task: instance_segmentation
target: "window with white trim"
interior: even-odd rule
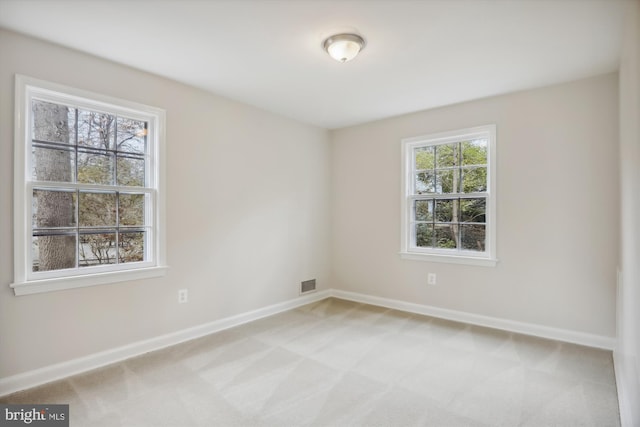
[[[162,152],[164,128],[164,110],[16,75],[15,204],[15,279],[12,286],[17,295],[164,275]]]
[[[401,256],[404,258],[491,266],[496,264],[495,249],[496,219],[495,204],[495,124],[454,131],[405,139],[402,142],[402,155],[403,177]]]

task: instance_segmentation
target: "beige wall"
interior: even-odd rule
[[[615,289],[618,254],[618,81],[616,73],[565,84],[470,102],[333,131],[332,174],[332,284],[340,289],[466,312],[611,337],[615,336]],[[497,254],[499,262],[495,268],[400,260],[400,142],[402,138],[487,124],[497,124]],[[427,286],[428,272],[437,273],[438,286]]]
[[[297,297],[299,281],[316,277],[321,290],[331,287],[462,311],[607,336],[615,335],[615,273],[618,257],[618,78],[613,74],[547,88],[476,101],[329,132],[94,57],[0,30],[0,317],[0,378],[201,324]],[[13,77],[18,73],[167,109],[167,217],[169,274],[164,278],[17,297],[8,287],[12,280]],[[490,123],[498,125],[498,266],[494,268],[400,260],[399,256],[400,138]],[[177,305],[177,288],[189,288],[190,303]],[[427,272],[438,273],[438,286],[426,286]]]
[[[620,399],[623,411],[620,416],[630,425],[640,425],[640,41],[640,2],[629,3],[620,71],[620,180],[621,202],[621,272],[618,299],[618,346],[615,353]]]
[[[317,277],[319,289],[328,288],[329,184],[330,148],[327,131],[308,126],[155,76],[9,32],[0,31],[0,378],[197,325],[298,297],[299,281]],[[22,74],[159,107],[167,110],[167,246],[169,274],[163,279],[123,283],[19,297],[15,297],[8,286],[13,280],[12,212],[13,154],[13,92],[15,72]],[[190,303],[178,305],[177,288],[189,289]]]

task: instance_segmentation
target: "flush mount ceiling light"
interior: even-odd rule
[[[365,46],[365,41],[361,36],[354,34],[339,34],[328,37],[324,42],[323,47],[325,50],[331,57],[340,62],[346,62],[354,58]]]

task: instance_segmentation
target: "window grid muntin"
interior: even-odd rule
[[[34,122],[34,114],[30,115],[31,120],[30,127],[28,131],[32,149],[35,147],[42,148],[52,148],[75,152],[74,173],[75,183],[78,183],[78,154],[81,153],[106,155],[113,154],[114,164],[112,175],[112,181],[114,186],[118,186],[117,181],[118,176],[117,171],[117,163],[118,158],[124,158],[136,160],[145,160],[145,166],[144,183],[140,187],[149,187],[149,178],[151,154],[149,152],[150,123],[148,119],[137,118],[119,114],[100,111],[95,111],[91,108],[83,108],[82,110],[104,114],[108,114],[114,116],[113,149],[79,145],[78,142],[79,129],[78,120],[80,108],[66,103],[55,103],[68,108],[73,108],[75,116],[74,131],[74,141],[69,143],[65,143],[35,139],[33,134]],[[136,153],[118,149],[117,137],[118,133],[118,119],[127,119],[137,121],[144,122],[145,136],[144,153]],[[31,109],[34,101],[39,101],[53,103],[52,101],[37,97],[33,97],[28,101]],[[33,172],[33,160],[31,154],[29,161],[31,166],[30,171]],[[26,179],[32,182],[37,182],[32,175]],[[139,186],[126,186],[129,187],[137,187]]]
[[[463,136],[453,139],[449,138],[438,142],[426,142],[422,144],[416,144],[411,147],[411,195],[451,194],[466,194],[462,191],[452,192],[451,193],[427,192],[422,193],[417,191],[416,186],[418,173],[431,173],[433,177],[433,187],[437,190],[437,175],[438,171],[458,171],[458,187],[462,190],[463,170],[474,170],[480,168],[487,168],[487,178],[485,183],[487,190],[489,187],[489,176],[488,172],[489,162],[489,147],[490,143],[489,136],[480,136],[476,135],[475,137],[467,137]],[[485,148],[485,162],[480,164],[464,164],[463,153],[463,143],[473,141],[483,141]],[[457,147],[457,154],[456,158],[457,164],[452,166],[438,166],[438,148],[441,147],[455,144]],[[417,168],[417,153],[425,148],[429,148],[433,146],[433,167],[428,169],[426,168]]]
[[[13,282],[9,285],[17,296],[120,282],[130,280],[160,277],[164,276],[168,268],[166,261],[166,229],[164,220],[166,216],[164,171],[165,135],[166,112],[159,108],[127,100],[16,74],[15,78],[14,129],[14,185],[13,222],[14,226],[13,241],[15,250]],[[150,242],[154,262],[140,265],[96,271],[83,271],[79,274],[65,270],[57,274],[53,273],[49,276],[31,277],[31,241],[32,237],[29,225],[31,220],[31,199],[29,183],[32,168],[30,152],[31,99],[43,97],[50,101],[76,107],[83,107],[99,111],[105,110],[133,119],[145,120],[149,121],[148,138],[151,169],[147,171],[149,188],[154,190],[152,211],[149,216],[153,219]]]
[[[492,204],[490,195],[491,183],[491,155],[493,140],[490,131],[483,131],[470,134],[464,134],[435,139],[419,141],[417,137],[408,147],[411,156],[404,161],[410,162],[405,179],[409,180],[407,187],[409,191],[405,199],[406,213],[408,221],[408,250],[418,253],[435,254],[448,254],[471,256],[475,257],[489,255],[493,249],[489,226],[495,227],[495,224],[490,224]],[[429,247],[423,247],[417,246],[417,225],[423,223],[432,224],[435,230],[435,224],[468,225],[480,225],[484,227],[484,251],[466,250],[461,248],[461,233],[459,233],[455,249],[444,249],[433,246]],[[484,208],[485,222],[436,222],[435,199],[473,199],[481,198],[485,199]],[[417,192],[416,187],[418,173],[432,173],[433,187],[437,191],[437,172],[445,170],[459,170],[458,192],[445,193],[431,192]],[[486,168],[485,192],[463,193],[463,170]],[[464,164],[462,147],[464,142],[484,141],[485,157],[485,163],[479,164]],[[458,165],[451,166],[437,167],[438,158],[437,147],[455,143],[459,149],[457,157]],[[433,217],[432,221],[415,221],[415,200],[434,200]],[[418,150],[434,146],[433,155],[433,168],[428,169],[424,168],[417,169],[417,155]]]
[[[37,227],[31,221],[31,232],[32,238],[38,236],[63,235],[74,235],[76,239],[76,258],[74,267],[66,269],[43,271],[34,271],[33,247],[29,252],[30,256],[31,274],[51,273],[53,271],[67,271],[80,268],[79,248],[80,244],[79,235],[93,234],[114,233],[116,237],[115,248],[119,248],[119,235],[125,233],[144,232],[144,260],[139,262],[152,262],[152,252],[149,244],[152,236],[153,226],[149,212],[152,202],[153,189],[132,187],[120,187],[116,190],[110,188],[81,185],[77,188],[73,188],[67,183],[60,185],[51,185],[47,182],[30,182],[31,194],[36,190],[54,191],[64,191],[76,194],[75,216],[77,225],[68,227]],[[114,193],[116,202],[116,224],[112,226],[80,226],[80,195],[82,191],[93,193]],[[130,195],[144,195],[143,224],[139,226],[121,225],[120,220],[119,199],[121,194]],[[120,264],[118,256],[115,264]],[[130,261],[122,264],[132,264]],[[29,217],[33,217],[32,211]],[[99,269],[100,266],[93,266]]]
[[[419,224],[427,224],[432,225],[434,230],[436,225],[448,225],[460,227],[456,241],[456,247],[450,250],[465,251],[462,247],[462,226],[481,226],[485,227],[484,245],[485,251],[468,251],[475,253],[482,253],[486,251],[488,240],[487,242],[486,228],[488,224],[486,220],[487,216],[488,196],[482,193],[476,193],[474,197],[466,195],[451,198],[451,194],[436,195],[439,197],[410,197],[409,210],[411,217],[410,223],[412,248],[423,250],[427,249],[446,250],[435,245],[435,232],[432,238],[432,246],[418,246],[417,241],[417,229]],[[485,207],[485,221],[481,222],[465,221],[462,220],[462,208],[460,204],[460,200],[470,200],[473,199],[483,199]],[[458,202],[458,218],[453,218],[453,221],[439,221],[435,204],[436,200],[450,200]],[[427,201],[432,202],[431,207],[431,220],[416,220],[416,201]]]
[[[80,274],[87,274],[89,269],[96,272],[104,270],[113,271],[143,267],[155,265],[155,237],[153,220],[155,209],[155,196],[154,153],[149,144],[155,136],[153,132],[152,117],[127,112],[120,108],[110,105],[106,108],[97,108],[93,102],[80,99],[76,103],[76,97],[53,92],[51,97],[34,94],[27,96],[25,106],[28,110],[29,122],[26,130],[30,149],[25,151],[27,157],[26,180],[26,193],[30,202],[27,207],[29,221],[27,225],[31,243],[27,245],[26,272],[27,279],[52,278]],[[110,192],[130,194],[145,194],[143,215],[145,224],[141,227],[119,226],[99,228],[116,235],[116,264],[107,264],[81,268],[79,253],[80,235],[97,233],[96,229],[79,226],[79,211],[80,207],[79,194],[82,190],[96,192]],[[34,226],[32,219],[33,193],[34,189],[76,192],[77,201],[75,209],[76,225],[74,232],[64,232],[62,228],[41,228]],[[73,140],[67,143],[34,139],[34,121],[33,106],[35,101],[46,102],[74,109]],[[71,268],[43,271],[33,271],[34,262],[33,241],[34,237],[49,235],[74,235],[76,239],[75,249],[76,255],[75,266]],[[63,149],[74,153],[73,182],[55,181],[39,181],[34,178],[33,147],[48,149]],[[93,113],[113,115],[113,149],[108,149],[79,145],[79,110]],[[78,156],[80,152],[113,153],[112,185],[104,184],[90,184],[78,182]],[[118,118],[144,122],[144,153],[136,153],[118,150],[117,131]],[[143,261],[119,263],[118,240],[120,234],[139,231],[144,233],[143,250]],[[144,161],[144,186],[130,186],[118,185],[117,162],[118,157]],[[120,217],[117,204],[120,197],[116,196],[116,218]],[[73,98],[73,102],[69,102],[66,98]]]

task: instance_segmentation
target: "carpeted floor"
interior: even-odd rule
[[[335,299],[322,301],[183,344],[0,399],[0,403],[70,403],[71,426],[154,426],[371,426],[616,426],[620,424],[611,352],[463,324]]]

